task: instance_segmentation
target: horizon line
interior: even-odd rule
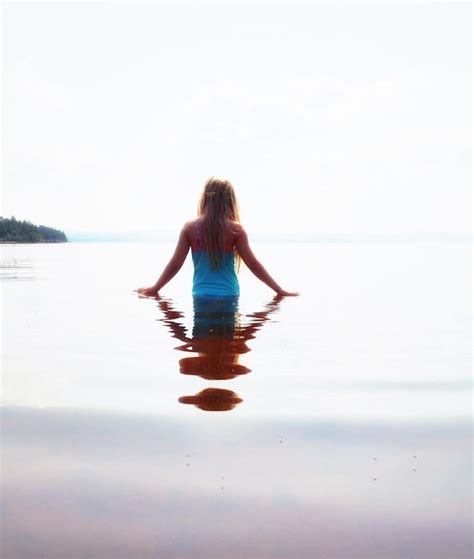
[[[473,240],[473,232],[459,232],[426,231],[422,232],[395,232],[385,233],[377,232],[363,233],[341,232],[332,233],[324,232],[309,232],[287,233],[283,232],[253,233],[251,238],[256,241],[277,241],[281,242],[310,241],[345,241],[384,240],[388,241],[407,240]],[[139,242],[172,241],[177,239],[177,233],[169,231],[150,231],[146,232],[140,231],[119,232],[109,231],[100,232],[96,231],[89,231],[65,230],[66,236],[70,242],[118,241]]]

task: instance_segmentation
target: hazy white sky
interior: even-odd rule
[[[174,231],[194,215],[199,194],[206,177],[217,174],[233,181],[240,199],[243,222],[253,231],[386,233],[438,231],[469,232],[471,227],[471,5],[467,3],[279,3],[33,3],[3,4],[3,214],[65,229],[122,232],[141,230]]]

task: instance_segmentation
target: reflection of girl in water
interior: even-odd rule
[[[194,318],[192,336],[187,335],[185,326],[175,319],[183,315],[175,312],[170,301],[158,297],[159,305],[166,317],[164,321],[174,336],[185,343],[175,349],[195,355],[179,359],[180,373],[187,375],[195,375],[208,380],[228,380],[251,371],[239,363],[239,356],[250,351],[245,341],[252,337],[255,328],[241,325],[239,317],[237,298],[230,297],[214,298],[194,298]]]
[[[281,296],[297,295],[297,293],[284,290],[270,275],[251,250],[246,232],[239,221],[238,206],[234,190],[230,182],[212,177],[207,181],[199,203],[198,218],[185,224],[182,230],[173,256],[156,282],[153,286],[139,288],[138,292],[143,296],[156,297],[160,291],[176,274],[181,268],[191,247],[194,268],[193,297],[239,297],[239,285],[236,273],[241,259],[259,279]]]
[[[242,402],[242,399],[233,391],[225,389],[207,388],[195,395],[191,396],[184,396],[179,398],[179,402],[185,404],[191,404],[205,411],[230,411],[238,404]]]
[[[184,343],[174,349],[195,355],[179,359],[179,369],[182,374],[199,376],[207,380],[228,380],[250,372],[249,368],[239,363],[240,356],[250,350],[246,343],[248,339],[253,339],[256,333],[266,321],[270,320],[269,314],[277,311],[282,297],[276,297],[260,312],[242,316],[238,312],[238,299],[233,297],[213,298],[194,298],[194,320],[192,334],[188,334],[185,326],[181,321],[183,313],[175,310],[172,302],[159,296],[158,304],[165,317],[163,321],[169,329],[173,337]],[[242,399],[232,391],[214,388],[208,388],[193,396],[186,396],[179,399],[181,403],[192,404],[206,411],[226,411],[234,408]]]
[[[188,343],[178,348],[184,351],[189,351],[199,355],[180,359],[180,372],[184,374],[195,375],[211,380],[227,380],[251,371],[239,363],[239,355],[249,351],[239,327],[238,316],[238,299],[233,297],[212,298],[194,297],[194,320],[192,340]]]

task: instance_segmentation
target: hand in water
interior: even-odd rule
[[[283,290],[282,290],[277,293],[276,297],[281,297],[294,296],[298,296],[301,294],[298,292],[291,292]]]
[[[142,296],[147,297],[157,297],[158,295],[156,288],[152,287],[141,287],[136,290],[137,293]]]

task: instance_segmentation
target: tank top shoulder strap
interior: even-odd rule
[[[196,220],[194,224],[197,244],[198,250],[203,250],[203,244],[202,235],[201,224]]]

